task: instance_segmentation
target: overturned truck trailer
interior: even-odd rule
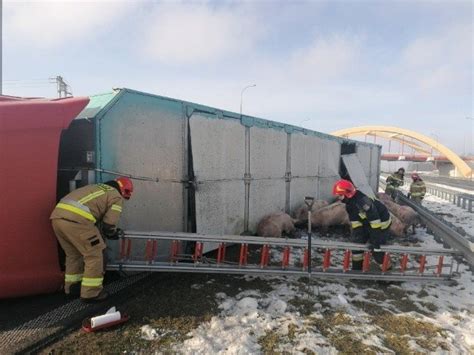
[[[63,135],[60,148],[58,197],[65,195],[69,189],[89,183],[109,180],[120,174],[134,177],[135,190],[133,198],[125,204],[121,224],[124,229],[146,231],[180,231],[207,234],[251,234],[255,232],[258,221],[266,214],[277,211],[291,212],[302,204],[304,197],[309,195],[322,199],[330,198],[332,185],[345,171],[340,154],[354,154],[358,157],[370,186],[376,191],[378,185],[380,146],[344,139],[289,125],[234,113],[188,102],[126,89],[119,89],[107,94],[92,96],[89,104],[78,116]],[[160,246],[157,257],[168,255],[168,250]],[[112,244],[112,258],[117,255],[117,245]]]

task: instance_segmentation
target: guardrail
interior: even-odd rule
[[[473,213],[474,199],[474,195],[435,185],[425,182],[427,193],[437,197],[448,201],[456,205],[461,208],[466,209],[468,212]],[[379,184],[385,187],[385,183],[381,180]],[[385,177],[384,173],[381,175]]]
[[[456,177],[452,177],[434,176],[430,175],[420,174],[424,181],[452,186],[455,187],[467,189],[474,189],[474,180],[470,179]]]
[[[452,224],[437,216],[426,208],[412,201],[400,191],[397,191],[397,201],[414,209],[419,215],[423,222],[432,232],[435,236],[441,239],[445,242],[452,248],[460,252],[471,267],[474,267],[474,238],[471,236],[463,236],[458,232],[456,231],[456,227]]]
[[[435,196],[453,203],[462,208],[468,210],[468,212],[473,213],[473,207],[474,195],[469,194],[461,192],[446,188],[441,187],[427,183],[426,186],[427,192]]]

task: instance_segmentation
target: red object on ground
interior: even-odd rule
[[[2,188],[0,194],[0,298],[5,298],[53,292],[59,289],[64,281],[59,265],[57,242],[51,227],[49,216],[55,206],[56,200],[57,169],[60,134],[89,102],[89,98],[71,98],[51,100],[43,99],[24,99],[16,97],[0,96],[0,184]]]
[[[120,320],[115,321],[99,326],[93,328],[91,325],[91,318],[87,318],[83,320],[82,324],[82,328],[84,332],[89,333],[108,328],[124,323],[130,319],[130,318],[127,314],[123,314]]]

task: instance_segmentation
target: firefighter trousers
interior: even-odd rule
[[[103,251],[106,246],[97,227],[92,224],[83,224],[72,221],[61,219],[52,219],[52,226],[58,240],[66,255],[65,266],[65,293],[69,295],[71,285],[81,283],[81,298],[92,298],[97,296],[103,288],[104,265],[103,262]]]
[[[362,223],[363,225],[353,230],[352,242],[357,243],[364,244],[368,242],[370,243],[372,249],[380,249],[380,246],[386,243],[388,235],[388,228],[382,230],[381,228],[373,229],[370,226],[368,221],[364,220]],[[358,250],[356,251],[352,251],[352,266],[353,270],[361,270],[363,263],[363,251]],[[384,252],[377,251],[373,251],[373,256],[375,261],[379,264],[383,263]]]

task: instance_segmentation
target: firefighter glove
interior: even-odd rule
[[[117,240],[122,237],[124,236],[124,231],[122,230],[123,229],[117,228],[115,229],[115,233],[109,236],[107,236],[108,239],[113,240]]]

